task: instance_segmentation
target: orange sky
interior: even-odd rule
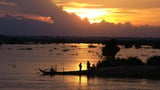
[[[0,22],[2,23],[1,28],[0,34],[15,35],[49,35],[54,36],[52,35],[59,36],[97,36],[106,37],[104,36],[111,37],[160,37],[159,32],[160,34],[160,18],[159,20],[160,12],[160,0],[103,0],[0,0]],[[89,24],[88,19],[91,23],[100,22],[100,24]],[[75,13],[71,15],[67,13]],[[106,22],[102,22],[100,21],[105,20]],[[78,17],[74,14],[76,14],[80,17]],[[84,20],[80,20],[84,18]]]
[[[92,0],[92,2],[89,0],[54,0],[54,1],[58,6],[62,6],[64,11],[71,13],[74,13],[81,17],[82,19],[86,17],[89,19],[90,23],[100,22],[103,20],[108,21],[106,22],[121,23],[130,22],[135,25],[146,24],[152,25],[155,26],[160,26],[160,18],[159,20],[160,12],[160,4],[159,6],[160,0],[122,0],[115,1],[113,0],[107,0],[109,1],[103,0]]]

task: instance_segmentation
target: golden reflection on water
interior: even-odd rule
[[[88,45],[90,44],[85,43],[81,43],[79,44],[80,48],[88,48]]]
[[[84,85],[88,85],[88,77],[86,76],[80,75],[76,75],[78,76],[72,76],[72,78],[69,77],[71,76],[66,76],[64,77],[67,82],[69,82],[69,83],[71,86],[76,84],[79,85],[77,84]]]
[[[33,54],[31,55],[37,54],[39,54],[35,56],[39,56],[42,57],[37,59],[39,64],[41,64],[40,67],[43,68],[47,68],[49,69],[52,65],[53,67],[57,66],[57,70],[60,71],[68,71],[79,70],[79,64],[81,61],[82,65],[82,70],[86,70],[86,65],[87,61],[90,61],[91,65],[94,64],[96,64],[98,62],[99,58],[96,53],[97,52],[101,52],[100,45],[96,44],[92,44],[94,46],[97,46],[93,48],[89,48],[89,44],[90,46],[91,44],[84,43],[77,44],[73,43],[71,44],[55,44],[48,46],[43,46],[43,48],[40,48],[40,50],[35,50],[33,47]],[[41,53],[39,53],[40,51],[41,50]],[[32,58],[34,59],[33,61],[36,59]],[[68,51],[65,51],[66,50]]]
[[[78,44],[78,49],[76,49],[75,48],[74,53],[78,53],[79,54],[75,57],[72,57],[72,59],[76,62],[69,62],[73,64],[71,65],[74,65],[74,69],[79,70],[79,64],[81,61],[82,65],[82,70],[86,70],[87,69],[87,65],[86,65],[88,60],[89,62],[90,60],[91,65],[94,64],[96,64],[99,58],[96,53],[97,52],[97,48],[88,48],[90,44],[83,43],[79,43],[81,44]],[[93,46],[97,46],[97,44],[92,44]]]
[[[78,77],[79,81],[77,80],[79,83],[80,84],[81,84],[85,85],[83,84],[87,85],[88,79],[86,76],[83,76],[79,75],[79,79]]]

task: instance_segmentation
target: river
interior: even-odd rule
[[[92,44],[93,47],[88,48],[90,44],[84,43],[77,44],[71,43],[73,44],[49,44],[41,45],[43,44],[29,45],[20,45],[16,44],[16,45],[3,44],[0,48],[0,90],[159,90],[160,88],[160,80],[143,79],[127,78],[106,78],[98,77],[76,76],[64,76],[62,75],[49,77],[51,76],[42,76],[40,72],[39,73],[38,68],[43,68],[48,69],[52,67],[57,67],[58,72],[59,71],[63,71],[78,70],[78,65],[81,61],[82,63],[82,69],[85,70],[86,68],[86,62],[89,60],[92,64],[96,64],[98,60],[102,60],[100,56],[102,52],[101,51],[103,45],[99,44]],[[127,49],[122,46],[118,46],[122,49],[117,53],[116,57],[123,57],[136,56],[140,58],[144,63],[148,57],[156,55],[160,55],[160,50],[158,49],[153,49],[149,46],[143,46],[143,47],[139,49],[133,48],[135,47],[129,48]]]

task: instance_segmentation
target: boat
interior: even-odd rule
[[[88,70],[76,71],[68,71],[62,72],[58,72],[54,70],[55,71],[50,71],[44,70],[40,68],[39,67],[39,71],[43,74],[41,75],[52,75],[50,76],[57,75],[88,75],[92,73],[90,72],[86,71]]]
[[[99,69],[95,70],[97,71],[91,71],[93,70],[89,71],[85,70],[79,71],[70,71],[60,72],[54,71],[50,72],[52,71],[48,71],[40,69],[39,69],[42,74],[45,75],[51,75],[49,76],[58,75],[80,75],[93,76],[108,77],[121,77],[125,78],[123,77],[130,78],[128,77],[135,78],[143,78],[160,79],[160,66],[118,66],[116,67],[110,67]]]
[[[40,68],[39,67],[39,71],[42,72],[43,75],[55,75],[56,73],[56,71],[49,71],[43,70]]]

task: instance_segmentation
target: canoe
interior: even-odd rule
[[[39,68],[39,71],[43,73],[41,74],[48,75],[55,75],[57,73],[54,71],[51,72],[43,70]]]
[[[42,74],[45,75],[52,75],[50,76],[55,75],[83,75],[92,76],[107,77],[117,77],[130,78],[128,77],[135,78],[148,78],[155,79],[153,78],[160,79],[160,66],[118,66],[116,67],[109,67],[98,69],[95,70],[97,71],[92,71],[82,70],[81,72],[79,71],[70,71],[60,72],[54,71],[56,72],[51,72],[40,69],[39,69]]]
[[[50,72],[52,71],[47,71],[39,68],[39,71],[44,75],[87,75],[91,73],[86,70],[80,71],[70,71],[60,72],[54,71]]]
[[[57,75],[81,75],[94,76],[109,77],[126,77],[141,78],[160,78],[160,66],[119,66],[117,67],[110,67],[99,69],[97,69],[97,70],[93,72],[93,71],[82,70],[81,72],[79,71],[71,71],[59,72],[55,71],[53,72],[47,71],[40,69],[39,68],[40,72],[44,75],[52,75],[50,76]]]

